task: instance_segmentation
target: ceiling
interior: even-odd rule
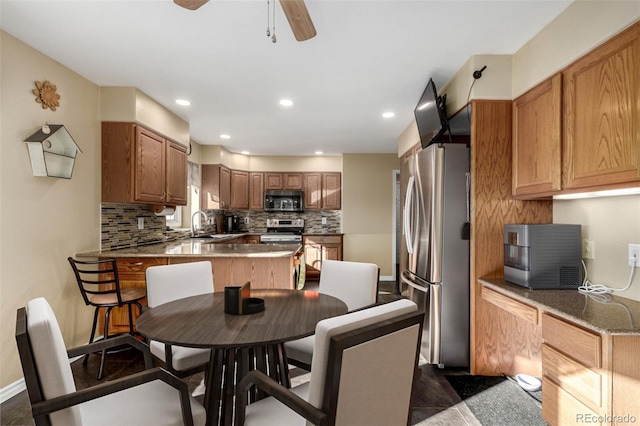
[[[318,150],[327,155],[346,153],[397,153],[397,138],[413,118],[413,110],[430,77],[441,88],[473,54],[513,54],[569,5],[572,0],[408,0],[305,0],[318,36],[305,42],[296,42],[278,3],[275,13],[276,44],[267,35],[267,0],[212,0],[194,12],[178,7],[170,0],[105,1],[1,0],[0,5],[0,28],[100,86],[129,86],[136,87],[190,123],[191,140],[204,145],[221,145],[232,152],[248,151],[252,155],[311,155]],[[279,106],[279,100],[287,97],[295,103],[290,107]],[[179,98],[191,100],[191,106],[179,106],[174,101]],[[396,112],[393,118],[382,119],[382,112]],[[228,134],[231,139],[221,139],[220,134]]]

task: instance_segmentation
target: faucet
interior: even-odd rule
[[[191,235],[192,237],[196,237],[197,233],[199,230],[196,226],[194,220],[196,215],[200,214],[204,218],[205,224],[208,219],[208,218],[207,214],[203,211],[202,210],[198,210],[192,215],[191,222],[192,222],[191,227]]]

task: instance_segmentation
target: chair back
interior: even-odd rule
[[[179,264],[154,266],[146,269],[147,304],[151,308],[174,300],[197,295],[212,293],[214,289],[213,284],[212,264],[208,261],[202,261]]]
[[[377,302],[379,270],[378,266],[372,263],[354,262],[344,261],[326,260],[322,262],[322,267],[319,284],[319,292],[325,294],[336,297],[345,302],[350,311],[372,305]]]
[[[76,389],[69,360],[61,331],[54,313],[47,301],[43,298],[37,298],[28,302],[27,307],[18,309],[16,327],[16,340],[29,398],[32,404],[56,397],[75,392]],[[82,424],[80,409],[76,406],[49,414],[35,419],[37,425],[45,424],[74,425]]]
[[[329,424],[344,425],[364,424],[373,425],[410,424],[411,398],[418,360],[424,313],[417,310],[417,305],[409,300],[405,299],[320,321],[316,327],[314,356],[312,362],[309,396],[309,402],[329,415]]]
[[[68,257],[68,260],[74,272],[79,289],[86,305],[90,305],[93,298],[97,295],[116,294],[117,296],[118,306],[122,306],[122,302],[118,272],[115,259],[79,260]]]

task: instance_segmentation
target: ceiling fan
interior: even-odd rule
[[[305,4],[303,0],[279,0],[285,15],[288,21],[294,35],[297,41],[304,41],[312,38],[316,35],[316,31]],[[210,0],[174,0],[174,3],[186,9],[193,10],[197,9]]]

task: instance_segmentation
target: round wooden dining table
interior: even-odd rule
[[[290,387],[287,362],[283,343],[289,341],[312,335],[318,322],[347,312],[347,305],[338,298],[312,291],[286,290],[251,290],[251,297],[264,299],[264,311],[252,314],[236,315],[225,313],[224,292],[194,296],[169,302],[146,311],[136,321],[137,331],[147,338],[171,345],[212,349],[208,370],[204,404],[207,411],[207,425],[231,425],[233,421],[233,402],[235,394],[235,386],[250,369],[258,369],[285,386]],[[260,399],[263,395],[251,389],[249,396],[250,400]]]

